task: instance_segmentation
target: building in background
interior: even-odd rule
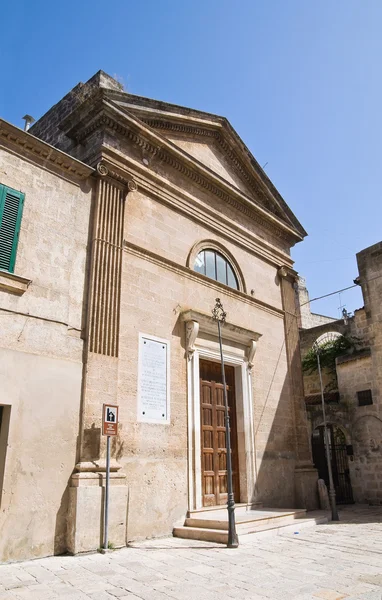
[[[100,71],[85,84],[79,84],[25,133],[4,123],[0,137],[6,162],[0,164],[2,184],[26,196],[15,266],[0,273],[7,281],[32,280],[18,297],[3,286],[0,299],[9,331],[0,340],[6,361],[0,363],[7,386],[1,390],[0,473],[3,477],[0,522],[2,561],[64,551],[81,552],[101,546],[105,466],[105,440],[101,434],[102,404],[119,406],[119,430],[112,446],[110,541],[118,547],[130,540],[168,534],[190,511],[224,504],[227,499],[226,455],[217,328],[210,314],[219,296],[228,315],[222,334],[232,422],[235,501],[245,506],[316,508],[317,504],[317,470],[313,467],[305,409],[294,286],[296,277],[289,249],[304,238],[306,232],[225,118],[125,93],[115,80]]]
[[[381,301],[382,293],[382,242],[357,253],[359,275],[355,281],[361,286],[365,306],[355,311],[353,317],[343,320],[330,319],[315,326],[309,326],[323,317],[315,315],[305,315],[309,304],[304,305],[305,316],[300,332],[302,357],[306,356],[316,341],[329,342],[342,336],[350,340],[349,349],[336,358],[334,372],[323,371],[327,416],[330,426],[334,476],[338,502],[356,502],[382,504],[382,315]],[[305,399],[311,427],[313,458],[321,476],[327,480],[327,469],[324,455],[321,400],[318,373],[304,373]],[[308,297],[304,281],[300,281],[298,292],[300,303],[305,303]]]

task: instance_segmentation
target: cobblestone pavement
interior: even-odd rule
[[[303,530],[299,534],[287,533],[276,536],[262,537],[254,535],[242,536],[240,549],[228,549],[220,545],[170,538],[142,542],[106,555],[91,554],[74,557],[66,556],[54,557],[0,566],[0,600],[112,600],[116,598],[151,600],[218,600],[236,598],[243,600],[318,600],[382,600],[382,508],[353,507],[341,510],[341,523],[322,525]]]

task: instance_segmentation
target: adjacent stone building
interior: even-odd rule
[[[118,547],[133,539],[170,534],[174,525],[183,522],[187,511],[227,502],[225,435],[217,325],[210,314],[219,296],[227,314],[223,342],[232,424],[235,501],[250,507],[259,502],[269,507],[317,507],[317,470],[313,467],[305,409],[294,286],[296,277],[289,251],[306,233],[259,165],[225,118],[125,93],[116,81],[100,71],[85,84],[79,84],[25,133],[15,130],[14,135],[41,149],[42,167],[22,179],[6,168],[1,183],[24,192],[32,212],[23,214],[15,274],[33,280],[20,299],[1,292],[1,306],[61,321],[56,325],[39,320],[31,337],[33,360],[43,360],[43,375],[35,370],[37,398],[30,398],[29,367],[7,370],[8,392],[0,397],[3,415],[0,438],[0,473],[5,472],[0,526],[3,561],[67,551],[93,550],[101,545],[105,470],[105,439],[101,434],[102,404],[119,405],[119,435],[112,442],[110,541]],[[24,496],[7,505],[7,484],[20,477],[26,495],[33,477],[35,489],[56,490],[45,507],[43,529],[36,511],[24,507],[22,532],[16,535],[12,518],[17,518]],[[7,342],[0,342],[6,357],[21,353],[25,318],[11,313]],[[27,422],[36,442],[27,448],[18,435],[18,417]],[[58,354],[75,374],[73,382],[65,370],[57,376],[49,364]],[[10,136],[1,136],[7,162],[16,160]],[[32,170],[32,164],[20,148],[18,160]],[[53,155],[65,175],[50,166]],[[39,211],[48,231],[38,230]]]
[[[382,371],[381,367],[382,337],[382,242],[357,253],[359,275],[355,281],[361,286],[365,305],[347,320],[328,320],[323,324],[301,329],[301,351],[303,357],[317,339],[326,340],[338,335],[348,336],[355,341],[354,348],[336,359],[335,375],[323,371],[327,417],[332,432],[333,466],[338,502],[358,502],[374,504],[382,504]],[[327,478],[322,442],[322,414],[319,379],[317,373],[305,373],[304,377],[305,397],[311,428],[314,460],[321,476]],[[305,284],[301,281],[298,290],[301,305],[306,302],[306,293],[301,294]],[[311,322],[307,317],[305,324]]]
[[[69,482],[77,456],[79,435],[84,343],[82,339],[86,260],[92,191],[89,179],[94,169],[0,119],[0,407],[0,562],[64,552],[66,548],[66,520],[69,503]]]

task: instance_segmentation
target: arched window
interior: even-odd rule
[[[232,267],[226,258],[218,252],[212,249],[204,249],[197,254],[194,265],[194,270],[199,273],[206,275],[206,276],[230,287],[238,290],[239,288],[238,280]]]

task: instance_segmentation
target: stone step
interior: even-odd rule
[[[263,527],[264,525],[268,525],[272,527],[292,523],[298,518],[302,518],[306,516],[306,509],[276,512],[262,511],[247,511],[244,513],[237,513],[235,509],[236,525],[238,533],[242,534],[249,533]],[[187,527],[192,527],[219,530],[228,530],[228,516],[226,508],[224,512],[220,511],[218,516],[217,513],[206,513],[190,518],[186,518],[184,525]]]
[[[223,511],[227,512],[226,504],[218,506],[205,507],[187,512],[187,518],[199,518],[200,515],[205,513],[206,515],[212,513],[218,513]],[[236,503],[235,506],[235,515],[246,514],[248,511],[262,508],[262,503],[246,504],[248,503]]]
[[[274,536],[283,533],[292,532],[297,533],[302,529],[320,524],[324,524],[328,523],[328,517],[322,513],[306,518],[296,518],[293,522],[271,526],[267,524],[260,526],[254,530],[245,531],[240,532],[239,527],[237,527],[237,532],[239,536],[244,538],[244,544],[247,535],[253,534],[260,537]],[[185,526],[174,528],[173,533],[174,537],[226,544],[228,540],[228,531],[220,529],[212,529],[204,527],[190,527]]]
[[[173,530],[173,536],[180,538],[219,543],[226,544],[228,540],[228,532],[224,531],[198,527],[189,527],[184,526],[180,527],[175,527]]]

